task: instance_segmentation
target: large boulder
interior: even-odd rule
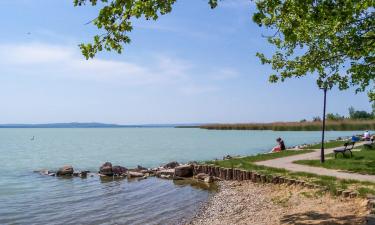
[[[73,167],[69,165],[66,165],[62,167],[57,171],[56,175],[59,176],[72,176],[74,172],[74,171]]]
[[[100,168],[99,173],[106,176],[113,176],[112,165],[110,162],[105,162]]]
[[[113,165],[112,170],[113,175],[121,176],[122,175],[126,174],[128,170],[126,167],[118,166],[114,166]]]
[[[178,177],[189,177],[193,176],[193,166],[191,165],[180,165],[182,166],[177,166],[175,169],[175,173],[174,175]]]
[[[178,162],[174,161],[172,162],[170,162],[164,165],[163,167],[166,169],[172,169],[180,165]]]

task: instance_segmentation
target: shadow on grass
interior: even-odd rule
[[[363,224],[364,220],[364,218],[358,216],[352,215],[345,216],[339,217],[335,217],[328,213],[324,213],[312,211],[308,211],[308,212],[286,215],[282,217],[280,222],[283,224],[304,225],[310,224],[325,225],[341,225],[346,224],[348,225]]]
[[[363,224],[363,219],[364,218],[353,215],[337,217],[330,215],[332,214],[312,211],[308,211],[308,212],[292,214],[290,215],[286,215],[282,218],[280,222],[284,224],[296,224],[303,225],[312,224],[327,225],[346,224],[350,225],[359,224]]]

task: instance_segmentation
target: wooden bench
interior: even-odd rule
[[[372,149],[373,143],[374,143],[374,139],[372,139],[369,141],[364,142],[363,146],[364,144],[364,147]]]
[[[353,154],[351,150],[354,148],[355,142],[346,142],[342,148],[339,148],[334,150],[335,156],[336,159],[338,153],[341,153],[343,156],[344,158],[346,150],[347,151],[350,152],[350,155],[352,158]]]

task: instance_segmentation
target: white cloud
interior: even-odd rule
[[[0,71],[2,75],[6,72],[19,76],[28,75],[49,76],[53,75],[62,78],[85,80],[92,81],[109,82],[118,84],[135,85],[143,85],[148,84],[178,82],[187,78],[186,75],[190,65],[183,61],[175,58],[169,58],[168,56],[158,55],[145,60],[150,63],[138,62],[131,62],[116,60],[101,59],[97,58],[89,60],[85,60],[77,48],[55,45],[39,43],[29,43],[25,44],[0,44]]]
[[[72,56],[69,50],[60,46],[46,45],[37,43],[30,45],[25,44],[17,45],[0,45],[0,57],[2,61],[1,64],[6,64],[19,66],[23,66],[48,63],[56,63],[69,58]]]
[[[103,59],[97,58],[89,60],[85,60],[77,47],[69,47],[61,45],[57,45],[41,43],[24,43],[22,44],[0,44],[0,76],[35,76],[39,79],[45,77],[54,77],[58,79],[80,80],[90,82],[98,82],[104,84],[132,86],[142,86],[147,85],[158,86],[166,86],[186,95],[209,93],[220,89],[219,81],[237,78],[239,74],[234,70],[230,68],[217,68],[211,69],[206,66],[200,67],[189,61],[160,54],[150,54],[150,58],[142,58],[142,62],[134,61],[126,61]]]

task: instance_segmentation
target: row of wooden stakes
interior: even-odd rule
[[[193,171],[194,175],[202,173],[219,178],[222,180],[238,180],[236,181],[250,180],[253,182],[263,183],[267,183],[297,185],[303,186],[305,187],[319,189],[326,192],[329,188],[322,186],[306,182],[306,181],[289,178],[281,176],[269,175],[260,174],[254,171],[249,171],[243,170],[236,168],[225,168],[217,166],[211,165],[194,165],[194,169]],[[358,193],[347,190],[337,190],[337,195],[341,195],[344,197],[357,197]]]
[[[236,181],[250,180],[254,182],[273,183],[277,184],[278,183],[283,183],[303,185],[304,186],[314,188],[325,188],[318,185],[308,183],[304,181],[286,178],[281,176],[266,175],[260,174],[254,171],[249,171],[243,170],[236,168],[226,168],[210,165],[195,165],[193,171],[195,176],[200,173],[204,173],[210,176],[218,177],[222,180],[238,180]]]

